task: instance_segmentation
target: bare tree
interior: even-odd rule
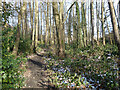
[[[94,47],[94,15],[93,4],[93,0],[91,0],[90,7],[90,9],[91,13],[90,11],[91,17],[91,21],[92,33],[91,39],[92,41],[92,47]]]

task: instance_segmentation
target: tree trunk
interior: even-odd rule
[[[64,5],[63,7],[63,2],[60,2],[60,16],[59,14],[60,18],[59,33],[59,37],[60,45],[60,49],[59,56],[61,57],[65,57],[65,53],[64,50],[65,50],[64,47],[65,49],[64,44],[65,46],[64,39],[64,29],[63,16],[63,12],[64,8],[63,10]]]
[[[101,12],[102,10],[101,14],[103,15],[101,15],[102,21],[102,33],[103,41],[103,45],[105,45],[105,35],[104,22],[104,0],[102,0],[102,5],[101,10],[102,8]]]
[[[74,18],[75,20],[74,13],[74,6],[73,8],[73,42],[76,42],[76,33],[75,29],[76,25],[75,26],[75,21]]]
[[[35,3],[35,24],[34,22],[35,26],[35,49],[36,49],[38,41],[38,1],[36,0]]]
[[[17,32],[16,38],[13,50],[12,54],[16,56],[17,56],[18,49],[19,45],[20,37],[21,23],[21,9],[20,7],[20,12],[18,14],[18,19]]]
[[[119,35],[118,26],[116,21],[114,9],[113,5],[112,0],[109,0],[108,3],[110,11],[111,19],[112,24],[113,26],[113,30],[115,41],[118,47],[119,52],[117,53],[119,53],[118,66],[119,69],[118,74],[118,82],[119,80],[118,85],[120,82],[120,39]]]
[[[90,9],[91,13],[90,11],[91,17],[91,22],[92,34],[91,39],[92,43],[91,41],[93,49],[94,47],[94,15],[93,4],[93,0],[91,0],[90,7]]]
[[[25,38],[25,33],[26,27],[25,18],[26,20],[25,12],[27,5],[26,7],[26,3],[27,2],[23,1],[22,12],[21,16],[22,14],[21,19],[22,17],[22,36],[24,40]]]
[[[82,25],[83,37],[84,45],[86,48],[86,24],[85,26],[86,22],[85,15],[84,4],[82,0],[81,4],[82,14]]]
[[[58,6],[57,2],[52,2],[53,10],[53,14],[55,22],[56,30],[56,43],[57,41],[56,48],[56,53],[59,57],[60,48],[59,50],[60,47],[59,36],[59,19]]]
[[[70,46],[71,36],[71,11],[70,9],[69,17],[69,21],[68,24],[69,22],[68,29],[68,33],[67,31],[68,35],[68,43]]]
[[[90,20],[89,22],[90,14],[89,16],[90,11],[89,6],[90,8],[89,4],[90,6],[89,0],[88,1],[88,28],[87,37],[87,41],[89,45],[90,39],[90,28],[89,24],[90,26]]]
[[[25,9],[26,7],[25,12],[25,39],[28,39],[29,35],[28,33],[29,33],[28,29],[27,18],[27,1],[25,4]]]
[[[54,39],[53,30],[53,26],[54,20],[52,18],[51,15],[52,15],[51,12],[52,7],[50,5],[50,24],[51,36],[51,41],[50,39],[51,45],[54,45]],[[52,20],[53,20],[53,22],[52,24]]]
[[[49,31],[48,33],[49,27],[49,17],[48,19],[49,15],[49,3],[47,1],[47,16],[45,10],[44,12],[46,16],[45,15],[46,21],[46,25],[45,38],[45,42],[46,46],[48,43]]]
[[[33,28],[32,33],[32,48],[35,53],[35,51],[35,21],[33,22],[34,24],[31,25],[33,25],[32,28],[33,26],[32,30]],[[34,10],[34,1],[33,4],[33,8],[32,12],[35,13],[33,12]],[[33,18],[32,19],[33,21]]]
[[[118,22],[119,32],[120,34],[120,0],[119,0],[118,7]]]
[[[41,36],[40,37],[41,37],[41,44],[43,44],[43,35],[42,35],[42,30],[44,30],[42,29],[42,7],[41,7]],[[42,3],[41,3],[42,4]],[[42,5],[41,6],[42,6]]]
[[[99,18],[98,7],[98,3],[96,1],[96,6],[97,18],[97,45],[99,45]]]
[[[78,21],[78,25],[77,28],[78,26],[77,35],[77,46],[79,43],[79,48],[82,47],[83,47],[82,32],[81,28],[80,25],[81,27],[80,22],[80,16],[79,5],[77,1],[76,3],[76,12]],[[78,40],[78,36],[79,38],[81,40]],[[78,43],[78,41],[79,41],[79,42]]]
[[[112,43],[112,36],[110,32],[109,26],[108,25],[108,21],[107,24],[107,29],[109,33],[110,43],[111,45]]]

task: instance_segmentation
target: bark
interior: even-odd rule
[[[58,13],[58,5],[54,2],[52,2],[53,8],[53,13],[55,21],[56,29],[56,37],[57,41],[56,39],[57,43],[57,47],[56,52],[58,56],[62,57],[66,56],[65,55],[64,49],[65,51],[64,47],[65,43],[64,45],[64,34],[63,36],[64,32],[63,19],[63,2],[60,2],[60,13]]]
[[[112,43],[112,33],[111,35],[110,31],[108,24],[108,21],[107,24],[107,29],[109,33],[110,43],[111,45]]]
[[[86,46],[85,44],[86,47],[87,45],[87,26],[86,17],[86,8],[87,6],[85,2],[85,8],[84,13],[85,11],[84,15],[85,17],[85,26],[84,24],[85,30],[85,36],[84,34],[85,38],[84,36]]]
[[[50,32],[50,25],[48,24],[50,24],[48,16],[49,18],[50,16],[49,17],[50,8],[49,10],[50,6],[49,7],[50,3],[47,3],[47,15],[48,27],[48,45],[50,45],[50,39],[51,41]]]
[[[68,33],[67,31],[68,35],[68,44],[70,44],[71,40],[71,9],[69,15],[69,20],[68,25],[69,23],[68,28]]]
[[[65,51],[64,53],[65,48],[64,37],[64,29],[63,16],[63,9],[64,11],[63,6],[64,8],[63,3],[64,2],[60,2],[60,23],[59,28],[60,26],[59,30],[60,28],[59,33],[59,37],[60,45],[60,49],[59,56],[61,57],[65,57]]]
[[[22,36],[24,40],[25,38],[25,32],[26,28],[25,21],[25,13],[26,7],[26,3],[27,2],[23,1],[22,12],[21,16],[22,14],[21,18],[22,16]]]
[[[45,10],[44,12],[46,16],[45,15],[46,21],[46,25],[45,38],[45,43],[47,46],[48,42],[49,32],[48,34],[49,26],[49,17],[48,19],[49,15],[48,16],[49,12],[49,3],[47,1],[47,16]]]
[[[103,15],[104,11],[104,1],[102,0],[102,5],[101,10],[102,8],[102,14],[101,12],[102,16],[101,14],[102,22],[102,33],[103,41],[103,45],[105,45],[105,35],[104,22],[104,13]]]
[[[89,27],[90,23],[89,19],[90,17],[89,13],[90,13],[89,7],[90,3],[89,5],[89,0],[88,1],[88,28],[87,37],[87,41],[89,45],[90,39],[90,25]]]
[[[118,7],[118,22],[119,32],[120,34],[120,0],[119,0]]]
[[[73,8],[73,41],[76,42],[76,33],[75,29],[76,25],[75,26],[75,21],[74,18],[75,20],[74,11],[74,6]]]
[[[27,33],[29,33],[28,29],[27,18],[27,1],[25,4],[25,39],[28,39],[29,34]]]
[[[43,31],[42,26],[42,6],[41,9],[41,37],[40,35],[41,39],[41,44],[43,44],[43,40],[42,29]],[[42,3],[41,2],[41,4],[42,4]]]
[[[82,25],[83,37],[84,45],[86,48],[86,24],[85,26],[86,22],[85,15],[84,4],[82,0],[81,4],[82,8],[81,6],[82,12]]]
[[[35,26],[35,49],[37,47],[38,39],[38,1],[36,0],[35,3],[35,24],[34,22]]]
[[[58,8],[58,4],[56,2],[52,2],[53,10],[53,14],[55,22],[56,32],[55,30],[56,34],[56,53],[59,57],[60,48],[59,50],[60,47],[59,36],[59,17]]]
[[[115,41],[118,47],[118,51],[119,55],[118,64],[119,71],[118,72],[118,83],[120,83],[120,38],[119,33],[118,29],[119,31],[118,27],[115,16],[114,7],[112,1],[113,0],[109,0],[108,3],[110,11],[111,19],[112,24],[113,26],[113,30]]]
[[[94,15],[93,4],[93,0],[91,0],[90,7],[90,9],[91,13],[90,11],[91,17],[91,25],[92,31],[91,40],[92,46],[94,49]]]
[[[17,56],[18,48],[19,47],[20,35],[21,25],[20,27],[21,23],[21,8],[20,11],[18,14],[18,20],[17,31],[16,38],[13,50],[12,54],[16,56]]]
[[[33,11],[31,7],[31,3],[29,2],[30,14],[30,18],[31,30],[31,40],[32,38],[33,26]]]
[[[33,25],[32,28],[33,26],[32,35],[32,46],[34,53],[35,51],[35,20],[32,25]],[[33,4],[33,8],[32,12],[35,13],[33,12],[34,10],[34,1]],[[33,21],[33,18],[32,19]]]
[[[50,5],[50,26],[51,34],[51,38],[50,42],[51,40],[51,45],[54,45],[54,41],[53,30],[52,20],[51,13],[52,15],[51,11],[52,7]],[[53,21],[54,23],[54,20]]]
[[[80,22],[80,14],[78,2],[76,2],[76,12],[78,21],[78,25],[77,28],[78,26],[77,35],[77,47],[79,43],[79,48],[82,47],[83,47],[82,32],[81,28],[80,25],[81,27]],[[78,40],[78,36],[79,38],[81,40]],[[81,42],[78,42],[79,41]]]
[[[99,18],[98,7],[98,3],[96,1],[96,6],[97,18],[97,45],[99,45]]]

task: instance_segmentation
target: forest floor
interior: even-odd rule
[[[44,50],[45,51],[44,49],[42,52],[35,55],[28,56],[29,60],[28,58],[27,67],[27,69],[25,73],[24,74],[25,80],[26,78],[25,82],[25,86],[22,88],[54,88],[54,86],[50,84],[50,82],[48,78],[49,78],[51,74],[49,73],[51,72],[47,71],[46,65],[44,61],[44,58],[46,58],[45,54]]]
[[[63,59],[56,57],[50,53],[54,52],[53,51],[49,49],[42,48],[38,50],[37,54],[27,56],[28,60],[26,64],[27,64],[26,72],[24,73],[25,81],[25,86],[22,88],[45,88],[49,89],[50,88],[55,89],[63,87],[70,88],[90,89],[107,89],[112,87],[112,90],[116,90],[118,83],[116,82],[117,78],[117,73],[116,73],[118,69],[117,66],[117,56],[115,56],[117,52],[116,51],[115,47],[111,47],[107,48],[108,47],[104,47],[102,48],[96,48],[93,52],[92,48],[89,48],[85,50],[77,50],[75,54],[71,54],[72,50],[71,50],[67,52],[66,50],[68,57]],[[110,85],[109,83],[110,81]]]

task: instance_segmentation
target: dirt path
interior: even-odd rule
[[[26,80],[25,83],[26,84],[24,88],[53,88],[53,87],[50,83],[48,78],[49,78],[50,75],[48,71],[47,70],[46,65],[44,61],[45,57],[44,55],[40,53],[39,55],[35,55],[31,56],[29,60],[28,61],[28,67],[25,73],[24,74]]]

